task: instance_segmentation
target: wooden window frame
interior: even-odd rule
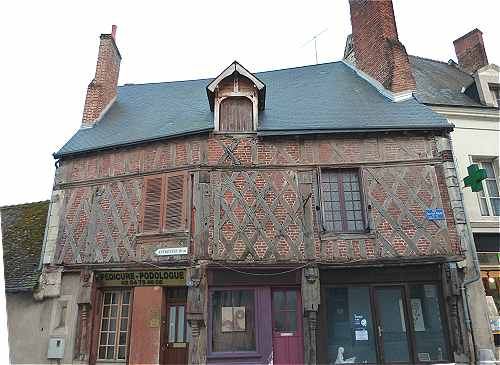
[[[358,167],[344,167],[340,168],[332,167],[322,167],[318,169],[317,180],[319,200],[320,214],[318,214],[320,230],[320,233],[327,236],[332,235],[346,235],[351,236],[362,235],[366,235],[370,233],[370,228],[367,208],[364,208],[369,206],[366,201],[366,195],[364,189],[364,184],[362,174],[362,168]],[[339,201],[341,212],[341,218],[342,230],[339,231],[326,229],[325,223],[326,219],[325,214],[324,199],[324,195],[322,187],[323,175],[327,171],[336,171],[338,172],[349,171],[357,173],[359,188],[361,209],[361,213],[363,228],[360,230],[350,231],[345,229],[347,225],[347,221],[343,186],[340,190],[341,183],[339,181]]]
[[[157,175],[145,176],[142,192],[141,220],[140,229],[142,235],[151,235],[169,233],[184,233],[188,230],[187,221],[187,214],[189,194],[187,190],[189,186],[188,181],[188,174],[186,170]],[[177,177],[177,176],[181,176],[182,180],[182,198],[173,201],[180,200],[181,202],[179,223],[177,227],[171,228],[168,227],[167,215],[166,210],[169,203],[168,197],[169,189],[169,179]],[[159,214],[157,228],[149,230],[146,223],[148,219],[146,216],[148,203],[147,189],[149,182],[156,179],[161,179],[161,191],[159,194],[159,202],[157,203],[159,210]]]
[[[102,290],[99,297],[99,329],[97,333],[96,346],[97,344],[96,359],[99,362],[119,362],[128,361],[130,341],[130,332],[131,328],[133,297],[133,288],[122,288],[120,289],[112,288],[110,289]],[[115,318],[116,322],[116,327],[114,332],[115,338],[114,345],[113,359],[103,358],[99,356],[101,345],[102,326],[104,317],[105,299],[107,293],[114,293],[118,294],[117,313]],[[125,353],[125,358],[118,358],[120,332],[124,332],[121,327],[123,304],[123,297],[125,292],[129,292],[129,297],[127,321]],[[111,333],[110,331],[106,331],[107,334]]]

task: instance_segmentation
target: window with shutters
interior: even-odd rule
[[[366,229],[360,180],[358,169],[325,169],[321,171],[321,185],[322,223],[323,231],[329,232],[350,233],[364,232]]]
[[[186,178],[187,176],[185,172],[151,176],[145,177],[144,186],[142,224],[142,233],[158,233],[174,231],[183,231],[186,227]]]
[[[219,113],[219,130],[223,132],[249,132],[253,131],[253,104],[251,100],[245,97],[228,97],[221,101]]]

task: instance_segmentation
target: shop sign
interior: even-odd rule
[[[435,208],[437,209],[426,209],[426,218],[429,220],[444,220],[445,218],[443,209],[439,208]]]
[[[106,287],[133,286],[186,286],[186,269],[177,269],[175,270],[153,270],[116,272],[112,271],[96,273],[96,279],[101,285]]]

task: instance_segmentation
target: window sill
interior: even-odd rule
[[[213,134],[216,135],[222,135],[241,136],[252,136],[257,135],[257,132],[255,131],[213,131]]]
[[[369,232],[330,232],[326,231],[324,232],[320,232],[319,234],[320,240],[328,240],[335,239],[333,240],[359,239],[373,239],[375,238],[375,234],[373,231]]]

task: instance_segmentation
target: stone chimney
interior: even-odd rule
[[[356,67],[381,84],[385,89],[395,93],[416,90],[416,85],[405,48],[399,40],[396,25],[392,2],[391,0],[349,0],[351,16],[352,32],[352,41]]]
[[[89,85],[87,91],[82,122],[82,127],[92,127],[100,118],[113,102],[116,98],[121,56],[115,41],[117,27],[113,24],[111,34],[101,34],[95,76]]]
[[[489,64],[488,61],[484,45],[481,31],[476,28],[468,33],[457,39],[453,42],[454,44],[455,50],[459,65],[463,70],[471,74],[475,73],[479,69]]]

